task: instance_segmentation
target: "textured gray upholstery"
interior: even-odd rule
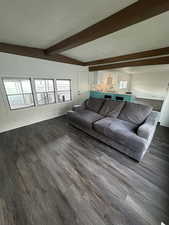
[[[72,109],[72,110],[77,112],[85,110],[85,103],[80,104],[82,105],[74,105]]]
[[[152,111],[150,115],[149,115],[144,123],[140,126],[139,127],[137,131],[137,135],[147,140],[148,144],[149,142],[150,144],[153,137],[156,127],[157,124],[159,120],[159,112],[153,111]]]
[[[121,144],[119,143],[114,139],[107,137],[104,135],[98,132],[93,129],[87,129],[84,127],[80,126],[76,123],[73,123],[75,122],[69,120],[70,123],[77,128],[80,129],[90,135],[102,142],[121,152],[139,162],[144,156],[147,151],[147,147],[140,150],[137,149],[139,148],[133,148],[132,150],[126,145]]]
[[[119,143],[125,146],[126,146],[132,150],[137,149],[138,151],[143,150],[146,148],[146,140],[141,137],[140,137],[132,130],[130,126],[126,126],[122,124],[119,123],[119,127],[118,128],[118,123],[115,124],[115,127],[113,122],[110,127],[108,127],[105,131],[105,136],[106,136],[117,141]]]
[[[89,129],[92,129],[93,123],[98,120],[103,118],[102,116],[94,112],[87,110],[82,110],[84,111],[79,111],[77,112],[73,111],[69,111],[68,114],[69,121],[70,120],[74,122],[83,127],[85,127]]]
[[[136,125],[127,121],[125,121],[113,118],[107,117],[102,119],[101,119],[95,122],[94,125],[94,129],[99,132],[105,135],[106,136],[113,137],[113,135],[111,133],[112,131],[123,132],[123,133],[131,131],[135,132],[136,128]]]
[[[146,147],[146,141],[141,137],[137,136],[136,132],[135,131],[136,127],[137,126],[132,123],[125,121],[124,121],[117,119],[104,118],[94,123],[94,128],[95,130],[112,139],[117,141],[119,143],[129,147],[130,149],[137,148],[141,148],[141,149]]]
[[[120,114],[118,118],[122,120],[125,120],[133,123],[139,125],[144,122],[144,121],[151,112],[152,111],[152,107],[147,105],[139,104],[128,102],[126,102],[126,103]]]
[[[106,100],[103,105],[99,113],[100,114],[104,116],[107,116],[115,118],[119,115],[121,110],[123,107],[125,103],[126,102],[120,101],[118,101]]]
[[[94,112],[98,113],[103,105],[104,101],[104,99],[90,98],[86,101],[85,100],[85,105],[86,109],[90,110]]]
[[[140,105],[133,103],[127,104],[127,108],[124,110],[122,106],[121,112],[119,118],[107,117],[103,117],[104,112],[108,115],[109,113],[105,105],[101,106],[106,108],[104,109],[100,108],[101,115],[99,114],[84,108],[84,104],[81,106],[77,106],[73,108],[76,111],[68,111],[68,118],[70,123],[80,129],[84,131],[103,142],[112,147],[124,153],[134,159],[140,161],[148,150],[150,144],[154,134],[155,130],[159,117],[159,112],[151,112],[151,107],[144,107],[144,105]],[[112,110],[112,108],[108,106],[109,109]],[[116,105],[119,107],[119,104]],[[97,109],[99,108],[97,105]]]

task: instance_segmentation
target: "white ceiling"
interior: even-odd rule
[[[95,23],[137,1],[138,0],[0,0],[0,42],[22,45],[33,47],[46,48],[70,36]],[[84,56],[80,54],[80,58],[83,58]],[[74,55],[78,54],[78,50]],[[87,58],[87,55],[84,57]]]
[[[142,51],[160,48],[169,46],[169,27],[168,23],[169,19],[169,12],[167,12],[157,16],[140,23],[131,26],[114,33],[98,39],[70,50],[64,52],[65,55],[77,58],[77,59],[87,61],[103,58],[116,56]]]
[[[46,48],[60,41],[105,18],[133,3],[138,0],[0,0],[0,42],[42,48]],[[65,55],[76,58],[83,61],[88,61],[103,58],[117,56],[141,51],[160,48],[169,46],[169,31],[168,27],[169,15],[169,11],[160,15],[147,20],[96,40],[64,52]]]

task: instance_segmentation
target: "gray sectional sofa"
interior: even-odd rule
[[[101,99],[89,98],[81,105],[77,105],[73,107],[72,111],[69,111],[67,114],[69,121],[72,125],[86,132],[90,135],[94,137],[134,159],[137,161],[140,161],[148,150],[150,144],[154,134],[159,117],[159,112],[153,111],[151,106],[133,103],[130,102],[116,101]]]

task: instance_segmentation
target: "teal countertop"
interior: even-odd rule
[[[90,91],[90,92],[90,97],[99,98],[105,98],[105,95],[111,96],[112,101],[113,100],[116,100],[116,97],[122,97],[124,101],[129,101],[131,102],[135,100],[135,96],[131,94],[124,94],[109,92],[92,91]]]

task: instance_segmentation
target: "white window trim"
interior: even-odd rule
[[[61,104],[66,103],[72,102],[72,83],[71,79],[55,79],[55,81],[57,83],[56,81],[59,80],[66,80],[70,81],[70,100],[61,102],[58,101],[58,92],[61,92],[57,90],[57,84],[56,87],[55,85],[56,89],[57,103]],[[63,92],[65,91],[67,90],[63,90]]]
[[[128,87],[128,81],[126,80],[120,80],[119,83],[119,89],[127,89]],[[120,83],[122,82],[126,82],[127,86],[126,84],[126,87],[120,87]]]
[[[2,77],[1,81],[2,79],[2,83],[3,91],[8,107],[10,110],[11,111],[26,109],[33,108],[37,105],[35,105],[35,100],[33,90],[31,79],[30,77],[10,77],[6,76],[8,77]],[[21,107],[12,109],[8,98],[8,94],[7,94],[4,82],[5,79],[18,80],[29,80],[30,82],[31,89],[32,93],[29,94],[32,94],[33,101],[33,105]],[[24,94],[23,92],[21,95]]]
[[[2,88],[2,93],[3,99],[7,106],[8,106],[7,108],[11,111],[13,111],[27,109],[39,107],[55,104],[62,104],[69,103],[73,101],[72,88],[72,79],[66,78],[64,79],[60,78],[56,78],[50,77],[52,78],[48,78],[42,77],[44,78],[38,78],[30,76],[26,77],[17,77],[5,76],[0,79]],[[33,105],[25,107],[22,107],[14,109],[11,108],[8,97],[5,86],[4,81],[4,79],[8,79],[15,80],[13,79],[20,80],[30,80],[30,82],[32,93],[33,101]],[[55,102],[46,104],[38,104],[37,99],[35,84],[35,80],[53,80],[54,88],[54,92]],[[59,102],[58,99],[58,94],[56,82],[58,80],[69,80],[70,82],[70,100],[62,102]]]
[[[42,106],[56,104],[57,103],[56,96],[55,81],[57,79],[51,78],[32,78],[33,86],[34,84],[34,88],[35,94],[34,92],[34,97],[36,100],[36,105],[37,107]],[[39,104],[38,103],[37,97],[37,93],[41,93],[40,92],[36,92],[36,89],[35,80],[53,80],[54,90],[52,93],[54,93],[54,96],[55,100],[54,98],[55,101],[51,103]],[[49,93],[47,92],[41,92],[44,93]]]

